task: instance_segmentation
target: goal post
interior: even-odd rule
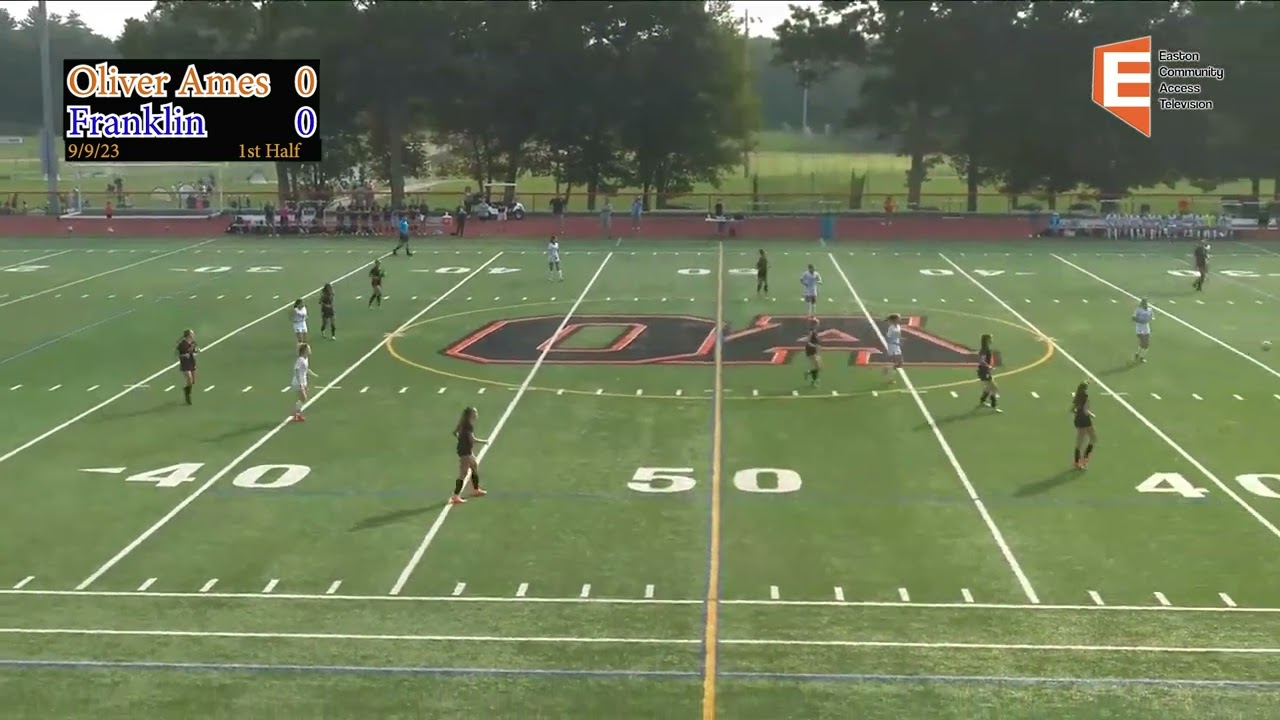
[[[67,214],[73,216],[102,216],[107,202],[112,204],[115,215],[122,217],[208,218],[246,204],[260,207],[269,194],[273,196],[276,186],[274,164],[259,165],[214,163],[64,163],[61,169],[61,186],[67,189]]]

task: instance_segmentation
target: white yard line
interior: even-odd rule
[[[77,590],[83,590],[97,580],[151,537],[222,478],[264,445],[293,421],[286,417],[243,452],[192,492],[161,518],[102,565],[77,586]],[[329,389],[339,383],[385,346],[389,339],[395,334],[401,333],[470,280],[480,274],[503,254],[498,252],[477,268],[464,277],[452,287],[400,325],[393,334],[387,335],[363,355],[308,399],[302,409],[308,408],[326,394]]]
[[[1158,310],[1160,315],[1181,325],[1232,353],[1255,365],[1275,377],[1280,379],[1280,372],[1217,337],[1206,332],[1166,310],[1158,307],[1153,303],[1149,303],[1152,308]],[[1070,267],[1117,292],[1122,294],[1136,301],[1141,297],[1122,288],[1090,271],[1056,254],[1050,255]]]
[[[168,365],[145,378],[126,387],[126,389],[108,398],[55,427],[0,456],[0,463],[5,461],[79,422],[129,394],[138,388],[143,387],[177,367],[177,362]],[[235,329],[202,347],[202,351],[207,351],[227,340],[269,319],[277,317],[280,312],[292,306],[291,301]],[[369,261],[351,271],[332,280],[331,284],[339,282],[366,269],[374,261]],[[302,296],[304,299],[318,293],[320,287]]]
[[[1145,416],[1123,397],[1112,390],[1102,379],[1092,372],[1055,341],[978,280],[946,256],[940,253],[940,257],[956,271],[980,289],[1036,335],[1048,342],[1067,360],[1078,368],[1096,388],[1109,395],[1136,419],[1158,437],[1176,453],[1194,467],[1273,535],[1280,539],[1280,529],[1252,506],[1241,496]],[[1064,388],[1065,393],[1070,388]]]
[[[167,257],[209,244],[217,241],[217,239],[211,239],[164,253],[150,256],[142,260],[72,281],[50,288],[25,295],[0,303],[1,308],[41,296],[115,273],[126,270]]]
[[[704,599],[592,597],[529,597],[517,590],[514,596],[444,596],[336,594],[335,582],[334,593],[318,594],[242,592],[149,592],[76,590],[0,589],[0,596],[24,596],[34,598],[58,598],[146,600],[211,598],[219,601],[240,600],[278,602],[338,602],[361,603],[377,602],[561,605],[695,606],[706,604]],[[960,611],[1015,611],[1045,613],[1064,612],[1105,612],[1221,614],[1247,614],[1280,615],[1280,607],[1164,606],[1155,603],[1144,605],[1114,605],[936,602],[810,600],[722,599],[720,605],[775,608],[781,610],[804,607],[810,608],[885,609],[907,612]]]
[[[46,628],[0,627],[0,635],[117,637],[208,638],[250,640],[321,640],[347,642],[415,642],[544,644],[625,645],[699,645],[702,639],[669,637],[506,636],[493,635],[381,634],[301,632],[86,628]],[[951,650],[1056,652],[1073,653],[1231,654],[1248,655],[1280,655],[1280,647],[1126,645],[1118,644],[1097,644],[1003,643],[915,641],[774,639],[730,638],[719,641],[724,645],[748,647],[825,647]]]
[[[1258,244],[1241,241],[1236,241],[1239,245],[1252,248],[1268,255],[1280,256],[1280,253],[1277,253]]]
[[[977,492],[930,411],[904,368],[898,368],[898,373],[966,492],[982,519],[1028,600],[1033,603],[1039,603],[1039,598],[1010,547]],[[883,347],[887,347],[887,341],[873,315],[832,253],[828,253],[829,258]]]
[[[51,253],[12,264],[3,266],[0,266],[0,271],[13,269],[14,268],[20,267],[46,259],[72,252],[72,250],[68,249]]]
[[[548,341],[502,414],[496,422],[489,436],[489,442],[482,446],[476,456],[477,463],[481,462],[491,448],[518,404],[528,391],[536,374],[543,364],[554,343]],[[446,504],[441,510],[396,580],[390,591],[390,595],[399,595],[402,591],[451,512],[454,505]],[[563,331],[594,285],[615,253],[609,252],[589,280],[552,335],[551,339],[558,337]]]

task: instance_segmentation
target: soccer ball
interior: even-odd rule
[[[1272,345],[1271,341],[1268,340],[1264,340],[1261,345],[1263,351],[1269,351]]]

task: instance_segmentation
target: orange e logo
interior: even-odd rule
[[[1152,48],[1151,35],[1096,47],[1093,52],[1092,85],[1092,98],[1094,102],[1145,136],[1151,138],[1152,98],[1151,75]]]

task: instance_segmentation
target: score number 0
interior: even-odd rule
[[[304,99],[312,97],[318,89],[318,79],[316,71],[310,65],[303,65],[296,70],[294,80],[294,90],[299,97]],[[298,136],[305,139],[313,136],[318,128],[318,121],[314,109],[309,106],[302,106],[295,112],[294,123],[294,129]]]

